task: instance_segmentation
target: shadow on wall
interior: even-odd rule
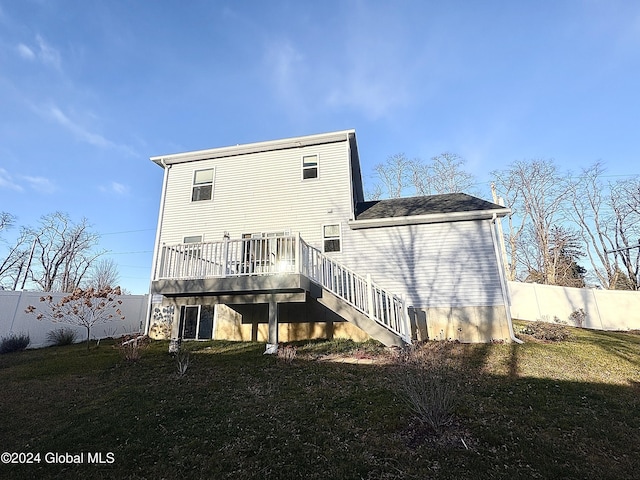
[[[357,341],[363,341],[368,339],[368,335],[346,321],[319,303],[314,298],[309,298],[305,303],[278,303],[279,329],[279,338],[280,342],[316,339],[352,338]],[[215,338],[235,340],[267,341],[268,333],[268,304],[230,304],[218,306],[218,317]]]
[[[491,233],[492,224],[489,220],[479,221],[432,224],[361,230],[368,247],[375,253],[366,262],[376,262],[377,271],[371,274],[381,277],[380,282],[391,291],[404,292],[407,305],[413,308],[414,339],[448,339],[466,342],[486,342],[496,339],[511,341],[500,279],[500,274]],[[367,265],[361,262],[357,269],[367,271]],[[418,285],[424,289],[418,290]]]

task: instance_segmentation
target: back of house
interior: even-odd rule
[[[497,205],[462,193],[365,202],[355,131],[344,131],[153,157],[152,161],[165,169],[151,283],[154,303],[147,329],[151,335],[190,339],[230,339],[264,341],[275,347],[279,342],[313,338],[375,338],[390,346],[428,338],[467,341],[511,340],[511,324],[494,221],[509,211]]]

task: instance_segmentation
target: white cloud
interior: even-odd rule
[[[294,43],[291,39],[278,39],[266,43],[263,58],[264,67],[271,81],[274,92],[289,108],[299,114],[318,108],[319,102],[324,102],[324,107],[335,109],[347,108],[355,110],[372,119],[394,114],[396,109],[409,105],[414,94],[410,87],[410,77],[414,73],[415,65],[408,63],[402,41],[390,41],[385,38],[372,38],[368,32],[349,32],[347,40],[335,44],[331,56],[316,48],[312,41]]]
[[[385,8],[381,11],[372,11],[359,3],[354,14],[357,19],[356,26],[345,31],[344,47],[340,59],[341,67],[325,98],[328,106],[354,108],[370,118],[378,118],[395,114],[396,109],[409,104],[413,95],[410,87],[411,77],[415,77],[417,59],[407,55],[410,40],[394,19],[394,15]],[[384,19],[385,25],[379,25],[380,19]],[[393,34],[372,33],[387,31]]]
[[[4,169],[0,167],[0,188],[4,188],[16,191],[24,191],[23,187],[19,185],[15,182],[10,174]]]
[[[16,47],[18,52],[21,57],[27,60],[31,60],[35,59],[36,56],[32,49],[25,45],[21,43]]]
[[[289,96],[298,90],[298,83],[301,78],[300,71],[300,67],[304,60],[304,56],[287,40],[281,40],[269,44],[266,49],[265,56],[265,64],[270,73],[278,93],[284,96]]]
[[[44,108],[35,106],[34,109],[44,116],[52,119],[73,134],[80,140],[94,146],[101,148],[108,148],[117,150],[129,156],[140,156],[132,148],[126,145],[113,142],[101,135],[93,132],[79,122],[75,121],[71,118],[55,105],[51,105]]]
[[[54,68],[57,70],[61,70],[61,56],[58,50],[45,41],[43,37],[37,34],[35,41],[36,45],[34,46],[30,46],[20,42],[15,49],[23,59],[31,61],[37,59],[43,64]]]
[[[330,106],[339,107],[346,106],[361,110],[366,116],[374,119],[382,117],[390,113],[395,108],[406,104],[408,100],[408,95],[399,79],[385,78],[384,74],[376,75],[371,72],[367,73],[366,69],[360,70],[356,68],[349,72],[343,80],[343,84],[334,88],[328,95],[326,100]]]
[[[102,192],[110,194],[115,194],[121,196],[125,196],[129,194],[130,188],[127,186],[118,182],[112,182],[106,186],[100,186],[99,188]]]
[[[39,35],[36,36],[36,41],[39,47],[38,56],[43,63],[50,65],[59,70],[61,67],[61,58],[59,53],[56,49],[51,46]]]
[[[121,184],[117,182],[112,182],[111,185],[112,190],[116,193],[120,195],[124,195],[128,193],[129,192],[129,188],[125,185]]]
[[[50,106],[47,110],[47,114],[58,123],[73,133],[82,140],[92,145],[104,148],[107,147],[113,147],[114,144],[101,135],[91,132],[78,123],[73,121],[56,106]]]
[[[0,168],[0,188],[5,188],[19,192],[25,192],[25,186],[32,190],[42,193],[54,193],[57,189],[54,183],[50,180],[44,177],[37,177],[25,175],[17,175],[15,179],[7,170]]]
[[[53,182],[47,178],[41,177],[23,176],[22,178],[27,182],[32,189],[42,193],[52,193],[56,191],[56,188]]]

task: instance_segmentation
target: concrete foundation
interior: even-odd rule
[[[463,343],[485,343],[493,341],[511,342],[509,320],[504,306],[478,306],[476,307],[440,307],[410,308],[410,314],[414,341],[437,340],[459,341]]]

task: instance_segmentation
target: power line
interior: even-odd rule
[[[612,253],[625,250],[630,250],[636,248],[640,248],[640,242],[638,245],[627,247],[623,247],[611,250],[605,250],[605,253]]]

